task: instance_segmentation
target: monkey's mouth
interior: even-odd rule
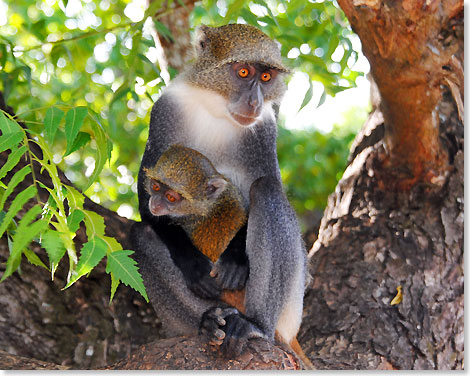
[[[230,114],[234,120],[238,123],[243,126],[249,126],[254,124],[258,119],[258,117],[254,116],[247,116],[232,112],[231,110],[230,113]]]

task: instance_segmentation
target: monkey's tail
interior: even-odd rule
[[[289,345],[302,361],[307,369],[312,370],[316,369],[315,368],[309,359],[305,354],[302,349],[296,337],[294,339],[293,338],[289,344]]]

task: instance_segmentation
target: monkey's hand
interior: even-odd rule
[[[199,297],[205,299],[218,299],[222,292],[222,288],[219,282],[209,274],[210,270],[210,266],[207,267],[207,269],[200,266],[199,268],[192,270],[191,274],[186,276],[186,282],[190,290]]]
[[[248,277],[249,271],[249,267],[248,263],[241,264],[234,261],[220,258],[214,265],[210,272],[210,276],[216,280],[217,284],[221,286],[222,289],[239,290],[244,288]]]
[[[237,309],[233,308],[227,308],[213,307],[206,311],[203,315],[201,320],[200,329],[200,334],[206,335],[209,339],[209,343],[213,345],[222,345],[223,341],[225,337],[225,332],[221,328],[227,324],[225,318],[230,315],[236,314],[238,313]]]
[[[235,358],[243,352],[249,339],[254,338],[267,338],[260,328],[249,320],[234,308],[224,308],[214,307],[205,312],[202,318],[200,331],[209,337],[209,343],[221,346],[221,350],[227,358]]]

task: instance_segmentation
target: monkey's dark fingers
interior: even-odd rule
[[[215,278],[217,282],[223,289],[227,289],[236,290],[244,288],[248,277],[249,270],[248,265],[241,265],[234,263],[230,263],[232,264],[215,265],[211,272],[211,275],[214,274],[217,276]]]
[[[225,337],[225,333],[224,331],[220,329],[216,329],[212,334],[212,338],[210,338],[209,342],[210,344],[219,346],[222,345],[223,341]]]
[[[190,284],[189,288],[198,296],[205,299],[219,299],[222,289],[218,282],[213,278],[208,275],[206,275],[197,281]]]
[[[250,338],[266,338],[263,332],[255,325],[239,314],[227,316],[226,319],[227,323],[223,328],[226,334],[226,337],[221,347],[221,349],[226,357],[231,358],[236,358],[242,353],[247,343]]]
[[[223,342],[226,335],[224,331],[220,328],[226,324],[225,317],[230,316],[228,315],[238,314],[238,311],[234,308],[227,308],[213,307],[208,310],[203,314],[200,325],[200,334],[206,335],[209,339],[209,343],[220,346]]]
[[[223,309],[218,307],[213,307],[208,310],[203,314],[200,325],[200,331],[211,336],[213,332],[214,334],[221,327],[225,325],[226,323],[225,319],[222,317]],[[216,335],[216,337],[221,337],[219,336]],[[225,337],[225,332],[224,335]]]

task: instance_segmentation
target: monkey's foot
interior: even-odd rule
[[[239,356],[243,351],[249,339],[256,338],[267,338],[265,334],[255,324],[250,321],[237,310],[234,308],[226,308],[214,307],[204,313],[201,322],[200,332],[207,335],[211,344],[219,346],[225,357],[234,359]]]
[[[238,312],[237,313],[231,314],[225,317],[226,324],[221,328],[225,333],[225,337],[221,346],[221,350],[227,358],[236,358],[242,353],[249,339],[256,338],[262,338],[267,339],[267,337],[260,328]]]
[[[239,313],[235,308],[227,308],[213,307],[208,310],[203,314],[200,326],[200,333],[206,335],[209,339],[210,344],[221,346],[225,337],[225,332],[221,328],[226,325],[225,317],[231,315]]]

